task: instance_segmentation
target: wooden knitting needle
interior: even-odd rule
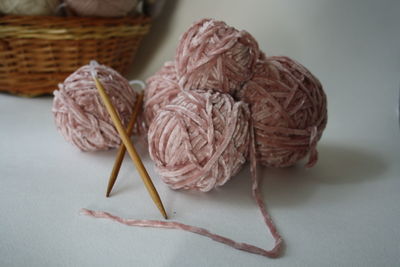
[[[151,197],[160,211],[164,218],[167,219],[167,215],[160,198],[158,193],[155,188],[150,177],[147,172],[141,160],[124,129],[121,123],[117,113],[104,89],[102,85],[95,74],[96,73],[92,73],[92,75],[99,93],[113,122],[119,134],[122,141],[126,148],[142,179]]]
[[[108,198],[114,185],[116,181],[121,165],[125,155],[126,149],[125,145],[122,143],[119,148],[115,162],[109,179],[108,184],[106,195]],[[133,112],[126,131],[128,136],[131,136],[136,120],[138,114],[143,100],[143,92],[141,92],[138,96],[137,100],[135,104]]]

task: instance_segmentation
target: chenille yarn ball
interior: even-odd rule
[[[316,162],[318,157],[316,146],[327,123],[327,103],[326,96],[319,81],[312,73],[299,63],[287,57],[270,57],[265,61],[259,63],[253,78],[243,88],[238,97],[249,104],[254,128],[257,156],[260,162],[264,165],[274,167],[287,167],[295,164],[309,153],[307,167],[312,167]]]
[[[0,13],[6,14],[21,15],[54,15],[57,7],[60,3],[60,0],[0,0]]]
[[[74,145],[83,151],[90,151],[105,150],[117,147],[121,142],[118,134],[96,88],[91,72],[93,69],[97,72],[97,76],[104,87],[119,115],[122,123],[126,127],[132,112],[137,96],[126,79],[113,69],[102,65],[85,65],[66,78],[62,84],[59,84],[59,90],[54,92],[53,108],[52,108],[57,128],[66,140]]]
[[[206,192],[227,182],[231,177],[237,173],[246,159],[249,145],[249,113],[247,105],[241,101],[235,102],[231,95],[215,92],[198,90],[196,91],[183,91],[169,104],[160,109],[150,126],[148,133],[149,150],[150,156],[155,163],[156,169],[164,182],[174,189],[192,189]]]
[[[180,91],[179,85],[174,62],[168,60],[159,71],[146,80],[146,87],[144,93],[144,119],[148,127],[157,113],[160,109],[171,102],[177,95]]]
[[[82,16],[105,17],[121,17],[125,16],[136,7],[138,0],[83,0],[85,1],[79,0],[65,0],[67,7],[73,10],[77,15]]]
[[[211,19],[204,19],[193,24],[182,36],[178,44],[176,55],[176,60],[177,72],[179,79],[179,83],[183,89],[198,89],[196,88],[215,90],[225,93],[229,93],[233,94],[242,87],[242,85],[252,77],[257,60],[260,56],[260,52],[256,41],[250,34],[245,31],[239,31],[223,22]]]

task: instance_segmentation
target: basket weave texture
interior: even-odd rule
[[[32,96],[50,93],[57,89],[57,84],[61,82],[76,69],[94,59],[100,63],[109,66],[122,73],[126,71],[132,60],[143,37],[150,29],[150,19],[145,17],[135,18],[126,17],[122,18],[96,18],[41,16],[0,16],[0,90],[19,95]]]

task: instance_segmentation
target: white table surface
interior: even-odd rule
[[[145,40],[129,77],[144,79],[156,71],[164,61],[172,58],[179,36],[193,21],[203,17],[219,18],[238,28],[247,30],[259,40],[260,46],[268,55],[287,55],[303,63],[322,81],[328,97],[329,120],[327,128],[319,144],[320,160],[314,169],[306,170],[300,165],[287,169],[262,169],[264,199],[285,241],[286,247],[282,256],[274,260],[236,250],[203,237],[180,231],[129,227],[106,220],[100,220],[79,215],[80,208],[105,210],[127,218],[160,219],[159,215],[132,164],[126,159],[111,198],[104,197],[108,177],[116,152],[83,153],[68,144],[56,130],[51,112],[52,97],[28,99],[0,93],[0,266],[270,266],[400,266],[400,138],[397,112],[400,78],[400,1],[323,1],[319,0],[297,1],[280,0],[270,1],[168,1],[164,13],[154,24],[153,30]],[[138,145],[140,152],[162,198],[171,219],[203,227],[236,240],[248,242],[267,248],[273,245],[250,193],[249,171],[247,166],[225,186],[208,194],[171,191],[158,178],[144,146]]]

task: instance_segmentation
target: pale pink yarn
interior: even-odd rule
[[[65,0],[66,5],[74,11],[77,15],[82,16],[107,17],[121,17],[125,16],[136,7],[138,0]]]
[[[252,80],[248,82],[238,94],[238,98],[250,104],[251,115],[254,126],[257,155],[259,161],[265,165],[275,167],[286,167],[294,164],[309,154],[309,159],[306,167],[314,166],[318,158],[316,146],[327,123],[327,105],[326,96],[318,79],[299,63],[287,57],[269,57],[266,61],[260,62]]]
[[[196,90],[198,91],[183,91],[169,104],[160,109],[149,128],[148,137],[150,155],[156,165],[156,169],[165,183],[174,189],[194,189],[204,191],[208,191],[227,182],[232,176],[236,174],[246,159],[249,145],[249,114],[247,105],[242,102],[235,102],[230,95],[216,92]]]
[[[245,31],[239,31],[223,22],[210,19],[204,19],[193,24],[182,36],[179,42],[176,54],[176,63],[180,86],[185,89],[210,89],[226,93],[234,93],[241,88],[243,84],[251,78],[254,70],[255,64],[260,56],[260,52],[256,41],[250,34]]]
[[[266,209],[257,172],[257,163],[275,167],[285,167],[293,165],[308,154],[307,168],[313,166],[318,158],[316,147],[327,122],[327,106],[325,94],[319,81],[302,65],[287,57],[266,57],[258,48],[257,44],[248,33],[238,31],[222,22],[208,19],[204,19],[196,23],[182,36],[177,51],[175,66],[170,61],[155,75],[148,80],[146,111],[146,116],[150,125],[148,136],[150,156],[155,162],[157,171],[165,182],[173,189],[192,189],[206,192],[224,184],[238,171],[248,155],[250,160],[250,165],[253,197],[275,242],[272,249],[268,250],[249,244],[236,241],[211,232],[206,229],[177,222],[125,219],[103,211],[81,210],[84,214],[98,218],[106,218],[131,226],[177,229],[205,236],[235,248],[268,257],[278,257],[282,249],[283,241]],[[242,101],[235,102],[232,96]],[[244,101],[250,106],[250,114],[247,106]]]
[[[90,210],[86,209],[81,209],[82,214],[96,218],[100,218],[109,219],[125,225],[139,227],[149,227],[156,228],[173,229],[185,231],[207,237],[213,240],[227,245],[236,249],[272,258],[279,257],[282,251],[283,245],[283,240],[266,208],[260,188],[260,181],[257,172],[257,162],[255,156],[254,132],[253,127],[248,125],[249,131],[245,134],[252,139],[248,143],[250,150],[250,165],[252,185],[252,194],[262,215],[263,219],[271,234],[274,240],[274,244],[272,249],[268,250],[248,243],[238,242],[226,237],[213,233],[207,229],[178,222],[174,221],[147,220],[135,219],[125,219],[121,217],[113,215],[107,212]],[[171,139],[167,140],[156,139],[159,144],[160,149],[166,146],[171,145],[181,144],[181,142],[175,142],[176,139]],[[191,186],[185,189],[190,189],[203,190],[202,188]],[[192,92],[182,92],[181,95],[186,94],[191,98]],[[198,141],[193,143],[202,144],[202,138],[197,138]],[[213,166],[215,171],[219,170],[221,166]],[[224,158],[218,159],[220,165],[224,161]],[[194,95],[196,97],[192,101],[198,102],[199,97]],[[181,170],[185,169],[186,165],[181,165]],[[187,128],[190,136],[191,127]],[[180,153],[186,148],[181,149],[176,153]],[[165,106],[166,109],[174,104]],[[195,115],[189,114],[188,116],[196,117]],[[157,122],[157,118],[156,118],[152,125]],[[226,96],[229,98],[225,93],[220,96]],[[239,132],[236,136],[243,134]],[[231,128],[238,128],[235,125]],[[186,112],[182,112],[182,114],[187,114]],[[194,136],[200,136],[195,133]],[[201,128],[201,125],[196,126]]]
[[[99,78],[116,109],[124,126],[126,126],[133,109],[136,99],[136,94],[129,84],[127,80],[114,70],[102,65],[93,66],[89,64],[80,68],[72,74],[61,84],[59,84],[59,89],[54,92],[53,108],[52,108],[57,128],[67,141],[76,146],[83,151],[89,151],[104,150],[117,147],[120,143],[120,139],[118,133],[114,127],[110,117],[97,91],[91,72],[94,68]]]
[[[146,87],[144,93],[144,118],[148,128],[149,126],[159,110],[174,99],[180,91],[179,84],[178,86],[177,76],[175,68],[175,63],[171,61],[167,61],[164,65],[159,71],[146,80]]]
[[[174,221],[147,220],[137,219],[125,219],[121,217],[113,215],[107,212],[90,210],[86,209],[81,209],[82,214],[96,218],[100,218],[109,219],[128,226],[173,229],[185,231],[207,237],[213,240],[227,245],[236,249],[272,258],[280,257],[283,245],[283,240],[278,231],[272,219],[265,206],[260,188],[260,183],[257,172],[257,162],[255,157],[254,128],[248,125],[250,131],[245,133],[250,139],[249,145],[250,151],[250,165],[252,185],[252,191],[253,197],[256,202],[266,224],[274,240],[274,244],[271,250],[267,250],[248,243],[238,242],[226,237],[213,233],[207,229]],[[159,144],[160,149],[164,149],[165,146],[181,144],[180,139],[176,142],[175,139],[170,138],[166,141],[159,138],[155,141]],[[182,92],[181,95],[187,95],[190,99],[193,93],[189,92]],[[203,187],[193,187],[191,186],[185,189],[190,189],[203,190]],[[202,138],[196,138],[198,141],[193,144],[200,144],[204,143]],[[191,127],[188,127],[188,135],[186,139],[190,139]],[[196,107],[199,97],[195,95],[194,103]],[[182,153],[185,149],[184,145],[177,153]],[[213,166],[215,171],[219,170],[221,166]],[[224,158],[218,159],[220,165],[224,161]],[[187,116],[197,117],[190,112]],[[183,164],[181,170],[185,169],[187,165]],[[165,107],[167,110],[172,104]],[[243,135],[240,132],[234,135]],[[202,136],[195,133],[194,136]],[[156,118],[152,125],[157,122]],[[188,114],[182,111],[181,114]],[[194,121],[201,121],[201,118]],[[170,108],[174,111],[174,106]],[[197,125],[197,126],[201,129],[201,125]],[[237,128],[235,125],[231,128]],[[229,97],[227,95],[221,95]],[[164,111],[162,109],[160,113]]]

